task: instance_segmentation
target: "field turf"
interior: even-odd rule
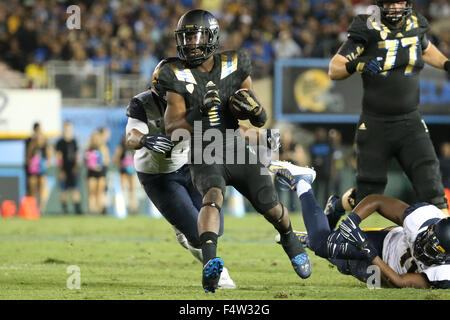
[[[213,300],[288,300],[370,300],[374,299],[401,300],[419,299],[424,300],[450,299],[450,291],[438,290],[388,289],[371,290],[364,284],[349,276],[342,275],[325,260],[311,254],[313,273],[309,279],[303,280],[296,275],[281,247],[274,242],[275,232],[266,220],[257,214],[248,214],[245,218],[225,217],[225,234],[220,238],[218,253],[223,259],[237,285],[236,290],[220,290],[213,294],[204,294],[201,285],[201,264],[176,242],[173,230],[164,219],[156,219],[143,216],[130,217],[122,220],[111,217],[77,216],[51,216],[32,221],[15,218],[0,220],[0,300],[48,299],[53,300],[116,299]],[[80,289],[67,289],[67,278],[72,275],[66,271],[70,265],[78,266],[80,271]],[[383,227],[391,224],[375,214],[362,224],[366,227]],[[292,214],[294,229],[304,230],[300,214]]]

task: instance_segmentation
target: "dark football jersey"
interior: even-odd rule
[[[171,58],[160,63],[155,70],[153,77],[152,83],[158,94],[161,98],[165,99],[167,91],[178,93],[184,97],[186,105],[186,121],[194,128],[194,121],[202,121],[202,127],[203,131],[210,128],[214,128],[218,129],[224,133],[226,129],[238,129],[238,122],[228,108],[228,99],[236,91],[241,88],[241,83],[251,74],[251,62],[248,56],[241,51],[226,51],[221,53],[217,53],[213,55],[214,65],[210,72],[202,72],[195,68],[189,68],[180,58]],[[219,92],[221,103],[220,107],[208,113],[208,115],[201,115],[200,108],[203,102],[203,97],[207,91],[216,88]]]
[[[362,75],[364,92],[363,99],[363,112],[378,115],[398,115],[408,113],[416,110],[420,101],[419,74],[425,65],[422,54],[428,45],[426,34],[429,28],[427,20],[420,14],[413,12],[398,29],[389,28],[381,21],[377,21],[367,15],[359,15],[355,17],[348,31],[348,38],[358,44],[357,51],[346,56],[350,61],[359,55],[377,57],[382,57],[382,72],[377,75]]]

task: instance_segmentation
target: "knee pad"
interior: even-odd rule
[[[275,189],[274,186],[264,186],[262,187],[256,191],[256,196],[252,198],[252,204],[258,212],[262,213],[266,213],[267,212],[278,204],[279,204],[278,197]]]

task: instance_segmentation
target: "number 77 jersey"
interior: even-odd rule
[[[347,56],[350,61],[358,55],[374,57],[380,57],[382,72],[376,75],[362,75],[364,91],[363,102],[363,111],[378,115],[395,115],[408,113],[416,110],[420,101],[419,74],[424,67],[423,52],[429,44],[426,34],[429,28],[426,18],[415,12],[406,17],[399,27],[388,26],[375,16],[359,15],[355,17],[348,31],[348,38],[357,44],[357,51]]]

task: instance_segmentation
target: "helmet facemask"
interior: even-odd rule
[[[403,18],[407,17],[411,14],[412,10],[412,5],[410,1],[401,0],[395,1],[397,0],[377,0],[377,4],[380,8],[381,12],[381,16],[389,23],[394,25],[401,21]],[[399,2],[406,2],[405,6],[397,8],[384,7],[384,4],[390,4],[397,3]]]
[[[190,65],[195,66],[199,66],[215,52],[218,46],[217,39],[218,35],[215,35],[214,32],[219,32],[203,27],[193,27],[191,28],[185,28],[180,30],[176,30],[175,33],[177,48],[180,58],[186,61]]]
[[[441,245],[434,231],[434,225],[430,225],[426,230],[419,233],[414,243],[414,257],[416,258],[428,266],[435,264],[442,264],[450,260],[450,255]]]

